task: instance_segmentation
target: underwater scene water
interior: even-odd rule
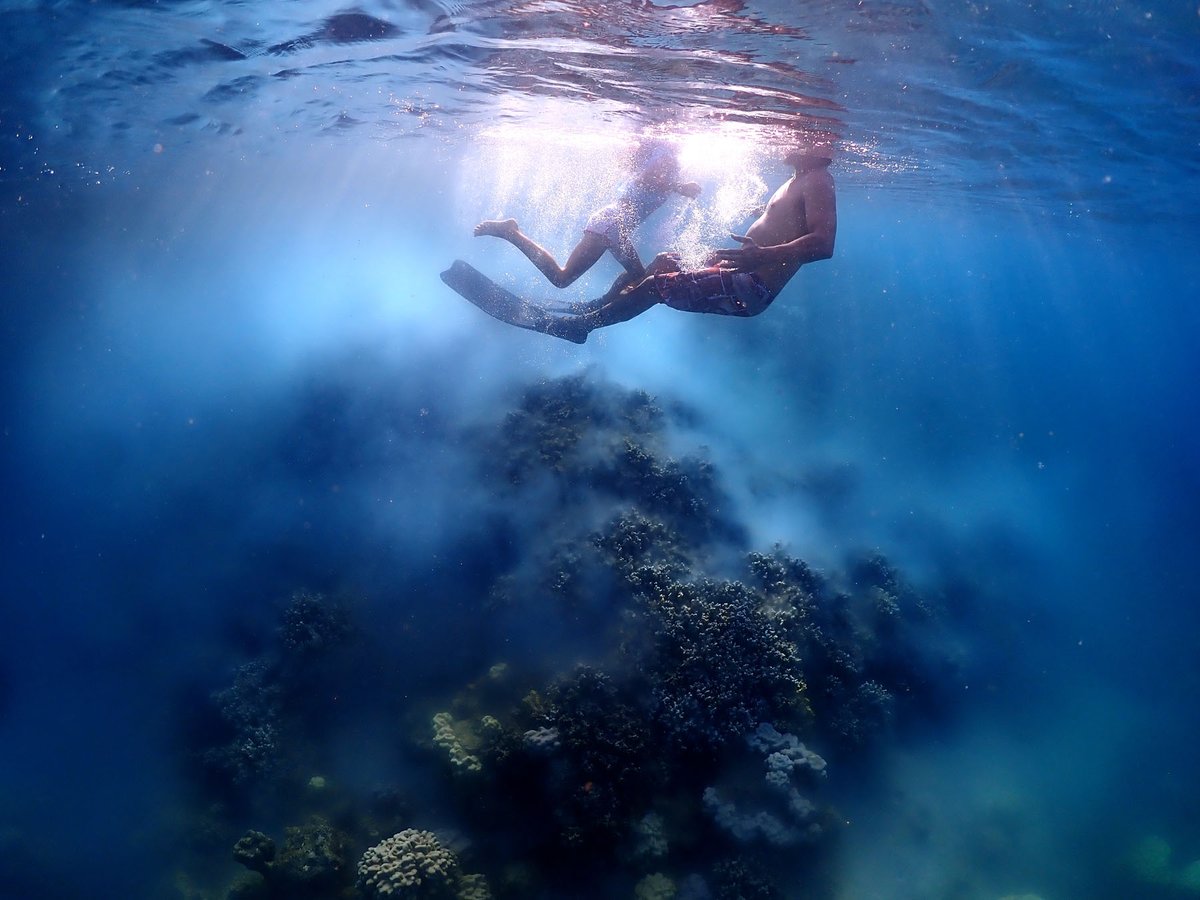
[[[1197,776],[1200,310],[1200,9],[1196,3],[1114,2],[399,0],[249,4],[216,0],[25,0],[0,7],[0,215],[3,627],[0,631],[0,896],[15,898],[593,898],[627,900],[1200,898],[1200,780]],[[696,315],[660,306],[576,344],[490,319],[438,278],[458,258],[520,296],[572,305],[603,294],[622,269],[608,254],[571,286],[557,290],[507,241],[472,235],[477,222],[511,216],[561,262],[629,175],[629,153],[648,137],[668,143],[698,197],[672,196],[634,234],[642,261],[667,250],[691,267],[744,231],[791,171],[780,158],[798,140],[829,149],[839,225],[833,257],[805,264],[761,316]]]

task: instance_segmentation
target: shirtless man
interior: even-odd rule
[[[832,257],[837,226],[835,188],[829,169],[831,151],[803,145],[790,151],[782,160],[794,168],[796,174],[774,193],[764,211],[743,236],[731,235],[742,247],[715,251],[706,261],[707,268],[683,273],[671,256],[661,253],[647,269],[647,277],[625,290],[611,291],[600,302],[588,304],[585,312],[549,317],[536,326],[536,330],[582,344],[591,331],[631,319],[660,303],[679,310],[747,317],[757,315],[766,309],[803,264]]]

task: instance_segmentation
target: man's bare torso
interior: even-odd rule
[[[774,246],[788,243],[809,233],[810,229],[806,212],[805,199],[812,189],[816,180],[830,180],[830,176],[825,167],[796,174],[777,190],[768,203],[764,212],[750,227],[746,234],[760,246]],[[800,261],[764,264],[755,270],[767,285],[773,295],[778,293],[800,267]]]

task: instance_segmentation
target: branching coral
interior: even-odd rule
[[[946,652],[931,636],[938,636],[930,604],[908,587],[880,554],[871,552],[852,564],[846,580],[853,592],[836,589],[830,581],[776,548],[772,554],[750,554],[748,561],[752,584],[762,596],[762,609],[796,645],[805,664],[805,673],[817,727],[840,743],[855,746],[865,744],[889,725],[896,713],[897,695],[914,704],[938,691],[938,672],[951,667]]]
[[[297,656],[306,657],[339,644],[349,636],[351,630],[349,615],[345,607],[318,594],[301,591],[296,593],[282,615],[279,630],[280,643],[286,653]]]
[[[657,619],[657,640],[652,668],[656,717],[673,743],[684,749],[713,749],[732,737],[746,733],[759,722],[782,715],[794,715],[803,708],[804,688],[797,649],[760,610],[759,598],[739,583],[705,581],[695,584],[677,583],[646,598]]]
[[[620,390],[579,376],[540,383],[526,390],[518,409],[508,415],[493,446],[492,459],[515,486],[545,476],[558,482],[562,504],[593,502],[597,493],[628,503],[667,520],[701,540],[717,534],[734,535],[737,527],[720,510],[725,507],[712,464],[695,455],[674,460],[663,453],[668,417],[645,392]]]
[[[567,844],[615,844],[629,828],[631,816],[643,801],[658,772],[656,756],[650,744],[650,725],[637,708],[621,697],[611,678],[593,670],[583,668],[548,692],[546,719],[559,735],[560,747],[555,756],[556,765],[553,791],[556,812],[561,823],[561,833]]]
[[[661,566],[668,575],[679,577],[691,567],[691,560],[677,531],[660,520],[651,519],[634,508],[614,517],[603,530],[592,536],[592,542],[601,552],[607,564],[626,579],[634,579],[638,571],[651,566]]]
[[[281,689],[274,683],[272,673],[264,663],[256,662],[242,666],[237,670],[232,686],[214,694],[212,698],[226,727],[227,736],[223,743],[206,750],[204,760],[209,767],[235,784],[244,784],[273,772],[278,764],[281,705]]]

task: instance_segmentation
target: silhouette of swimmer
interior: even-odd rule
[[[584,228],[584,234],[561,268],[552,254],[521,232],[515,219],[486,220],[474,228],[475,236],[492,236],[506,240],[522,252],[555,287],[566,288],[587,271],[608,251],[626,270],[613,289],[618,290],[644,278],[647,273],[633,244],[633,234],[646,219],[664,204],[672,193],[695,199],[702,189],[696,182],[679,182],[679,164],[675,147],[667,141],[655,139],[642,142],[634,152],[632,177],[624,184],[618,199],[591,214]]]
[[[831,150],[803,142],[792,147],[781,159],[796,170],[793,176],[773,194],[764,211],[743,235],[730,235],[741,247],[714,251],[700,270],[681,271],[677,257],[662,253],[651,263],[644,278],[625,287],[617,285],[602,298],[578,305],[565,315],[542,314],[529,319],[522,326],[581,344],[593,330],[630,320],[660,303],[681,311],[750,317],[765,311],[803,264],[830,258],[834,251],[837,224],[835,183],[828,169],[833,157]]]

